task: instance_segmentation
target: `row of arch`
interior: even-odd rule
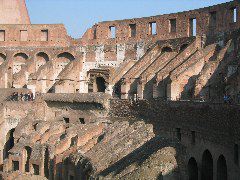
[[[209,150],[205,150],[202,156],[201,175],[200,173],[201,180],[213,180],[213,159],[211,154]],[[222,155],[220,155],[217,161],[217,180],[227,180],[228,178],[228,177],[227,165],[225,157]],[[189,180],[200,180],[199,177],[199,167],[195,158],[191,157],[188,162],[188,172]]]
[[[68,52],[64,52],[57,55],[58,60],[60,58],[62,58],[69,59],[70,61],[75,60],[75,56]],[[20,53],[16,53],[13,57],[15,59],[19,59],[19,61],[25,61],[30,58],[29,57],[26,53],[18,52]],[[40,52],[35,55],[37,57],[35,58],[40,58],[45,60],[46,62],[49,61],[50,58],[49,57],[45,52]],[[6,54],[2,53],[0,53],[0,62],[6,61],[7,57]]]

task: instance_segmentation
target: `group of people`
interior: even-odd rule
[[[13,101],[33,101],[34,100],[33,93],[21,93],[15,92],[11,95],[10,99]]]

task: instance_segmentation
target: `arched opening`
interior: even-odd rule
[[[44,174],[46,178],[49,178],[49,151],[47,147],[45,151],[44,162]]]
[[[188,172],[189,180],[198,180],[198,168],[196,160],[194,158],[190,158],[189,162],[188,163]]]
[[[227,166],[225,157],[222,155],[218,158],[217,165],[217,180],[227,180]]]
[[[188,44],[183,44],[182,46],[181,44],[180,51],[180,52],[184,50],[188,47]]]
[[[13,68],[13,74],[17,73],[21,70],[21,66],[27,62],[25,61],[29,58],[28,57],[25,53],[18,53],[14,55]]]
[[[168,52],[172,52],[172,48],[167,46],[168,47],[163,47],[162,49],[162,53]]]
[[[13,148],[14,144],[14,133],[15,129],[12,129],[7,133],[6,138],[6,142],[4,146],[3,157],[4,159],[8,158],[9,154],[9,150],[11,150]]]
[[[213,180],[213,159],[211,153],[207,150],[203,153],[202,160],[202,167],[201,176],[201,180]]]
[[[105,82],[106,83],[105,79],[102,77],[97,77],[96,80],[97,92],[105,92],[106,88]]]
[[[56,68],[58,71],[59,74],[66,66],[69,62],[75,60],[75,57],[71,54],[67,52],[66,52],[59,54],[57,57]]]
[[[36,56],[36,72],[39,68],[40,67],[45,64],[45,63],[49,61],[49,57],[46,53],[42,52],[39,52]]]
[[[26,155],[26,159],[25,168],[25,172],[29,172],[29,162],[31,157],[32,151],[31,147],[27,146],[25,147]]]
[[[0,66],[5,60],[6,62],[6,55],[5,55],[1,53],[0,54]]]

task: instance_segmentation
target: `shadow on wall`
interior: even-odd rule
[[[184,179],[186,178],[184,173],[186,168],[179,164],[183,164],[185,151],[181,145],[176,143],[170,142],[170,140],[164,139],[158,136],[156,136],[144,144],[143,145],[112,165],[98,174],[98,176],[102,177],[106,177],[110,176],[110,179],[112,176],[117,177],[123,177],[127,179],[129,178],[136,179],[140,177],[143,178],[149,178],[149,174],[151,174],[153,178],[160,179],[158,180],[165,179],[163,180],[170,179],[179,179],[179,177]],[[131,171],[136,173],[128,173],[127,175],[125,171],[133,167],[133,165],[135,169]],[[146,171],[146,166],[149,167]],[[173,154],[173,148],[175,152]],[[138,165],[138,167],[135,166]]]

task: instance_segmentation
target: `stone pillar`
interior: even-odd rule
[[[129,97],[129,93],[128,95],[129,92],[131,83],[129,81],[125,80],[124,80],[121,86],[121,99],[128,99]]]
[[[153,90],[153,98],[158,98],[159,97],[158,86],[158,82],[157,81],[153,83],[153,88],[152,86]]]
[[[180,94],[179,90],[180,86],[179,88],[179,83],[176,81],[172,82],[167,84],[167,98],[170,100],[174,100],[174,101],[180,98]]]
[[[141,82],[138,82],[137,87],[137,91],[138,97],[139,99],[143,99],[144,97],[144,93],[145,83]]]

